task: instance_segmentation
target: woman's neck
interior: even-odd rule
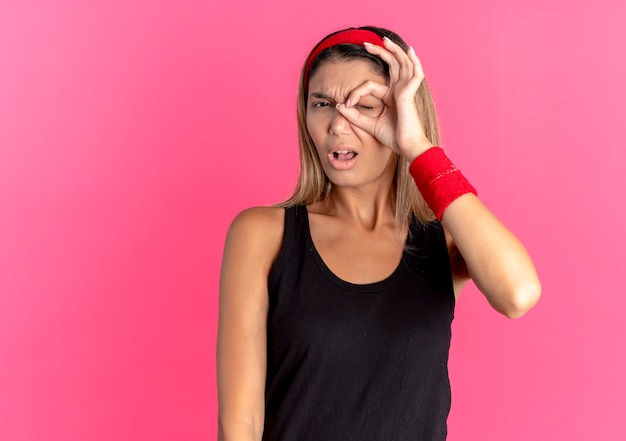
[[[381,225],[387,226],[391,223],[395,223],[395,194],[391,188],[383,189],[374,192],[361,189],[347,187],[345,188],[333,186],[330,192],[324,200],[313,204],[309,208],[310,211],[331,216],[339,217],[356,227],[360,227],[368,230],[372,230]]]

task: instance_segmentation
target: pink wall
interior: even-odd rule
[[[625,296],[620,290],[626,238],[622,230],[626,197],[626,50],[626,8],[621,0],[571,1],[497,0],[391,3],[322,0],[304,5],[290,0],[210,2],[188,1],[3,1],[0,7],[0,440],[214,440],[216,429],[215,345],[218,273],[225,232],[232,217],[244,207],[274,203],[288,196],[297,172],[294,100],[298,69],[308,49],[325,33],[347,25],[380,24],[399,31],[419,52],[435,92],[448,150],[495,212],[523,239],[534,257],[544,284],[544,296],[537,308],[519,321],[508,321],[490,310],[476,289],[468,289],[459,300],[450,365],[454,391],[449,440],[626,440],[623,412],[626,407]]]

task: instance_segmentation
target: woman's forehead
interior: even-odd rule
[[[328,89],[333,89],[339,87],[347,87],[361,84],[366,81],[371,80],[386,83],[387,81],[386,77],[377,72],[373,63],[366,59],[350,59],[348,60],[326,60],[318,66],[311,76],[309,82],[309,94],[316,92],[321,93]]]

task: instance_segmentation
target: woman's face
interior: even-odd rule
[[[336,103],[344,103],[355,88],[370,80],[387,85],[386,77],[375,72],[370,62],[363,60],[336,61],[329,60],[324,62],[314,72],[309,81],[306,116],[307,129],[314,143],[326,175],[335,186],[359,187],[376,182],[388,185],[393,178],[395,171],[395,154],[367,132],[349,123],[336,109]],[[366,96],[361,98],[355,107],[361,112],[372,117],[378,116],[384,107],[381,100],[372,96]]]

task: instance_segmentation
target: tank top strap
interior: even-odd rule
[[[306,206],[302,205],[293,205],[285,208],[283,242],[276,261],[273,266],[268,279],[269,293],[275,292],[275,288],[280,282],[281,276],[289,266],[293,266],[299,259],[300,250],[306,249],[306,230],[308,227]]]

